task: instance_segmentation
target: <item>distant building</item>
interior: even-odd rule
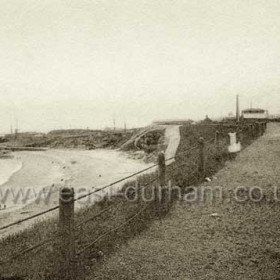
[[[242,111],[242,117],[244,120],[248,120],[253,119],[253,120],[258,119],[267,119],[269,117],[268,112],[268,111],[263,109],[257,108],[250,108]]]
[[[194,121],[193,120],[185,119],[166,119],[164,120],[157,120],[153,121],[152,125],[189,125],[194,123]]]
[[[223,120],[224,121],[235,121],[236,120],[236,116],[231,112],[227,115],[229,116],[224,117]]]
[[[213,122],[208,116],[207,114],[205,118],[202,122],[201,120],[201,123],[206,124],[212,123]]]
[[[269,119],[272,120],[280,120],[280,114],[272,114],[274,115],[269,115]]]

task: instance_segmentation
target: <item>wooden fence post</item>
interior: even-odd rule
[[[262,123],[263,134],[265,134],[265,122]]]
[[[261,122],[257,122],[258,130],[258,137],[262,136],[262,129]]]
[[[160,211],[161,216],[165,211],[166,210],[167,196],[168,195],[166,187],[166,171],[165,156],[163,152],[160,152],[158,156],[158,166],[159,166],[158,170],[159,188],[160,188],[159,191],[160,199],[159,204],[162,211]]]
[[[76,279],[75,266],[74,260],[75,256],[75,250],[74,227],[74,192],[73,188],[64,188],[60,190],[59,205],[59,227],[60,249],[60,269],[59,273],[60,275],[60,279],[67,280],[72,280]]]
[[[158,160],[159,172],[158,177],[159,175],[159,183],[161,187],[165,186],[165,175],[166,171],[165,156],[163,152],[161,152],[158,156]]]
[[[260,128],[259,122],[256,122],[256,130],[257,134],[256,132],[257,139],[260,135],[261,137]]]
[[[205,146],[204,138],[202,137],[200,137],[199,140],[199,172],[201,175],[201,177],[204,177],[205,175]]]
[[[240,126],[237,131],[237,142],[240,142],[242,146],[243,142],[243,128]]]
[[[249,133],[251,138],[255,137],[254,136],[253,125],[251,124],[249,124]]]
[[[253,124],[254,130],[254,138],[257,138],[258,136],[258,126],[256,122]]]
[[[107,192],[101,200],[99,204],[101,208],[102,209],[106,208],[108,206],[109,200],[109,195]]]

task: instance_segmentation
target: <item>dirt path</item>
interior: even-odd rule
[[[210,187],[221,186],[224,196],[223,200],[211,201],[209,194],[204,201],[193,203],[182,202],[177,204],[169,215],[161,222],[156,222],[146,231],[123,247],[113,256],[106,260],[102,267],[92,272],[92,276],[87,279],[178,279],[183,280],[194,279],[232,280],[240,279],[244,280],[251,279],[280,279],[280,203],[272,200],[272,192],[273,186],[279,186],[280,175],[280,124],[270,124],[267,133],[238,155],[237,159],[230,162],[216,175],[217,179],[206,184]],[[258,186],[264,190],[264,199],[258,202],[252,200],[257,200],[261,197],[255,192],[240,191],[236,196],[236,187],[251,187]],[[242,201],[251,195],[251,200]],[[201,191],[206,185],[198,188]]]
[[[165,158],[168,159],[174,157],[175,157],[176,153],[180,143],[180,126],[178,125],[174,126],[168,126],[165,131],[165,137],[167,144],[167,148],[165,152]],[[166,164],[168,165],[174,162],[175,160],[176,159],[168,161],[167,162]]]
[[[180,143],[180,125],[155,125],[147,128],[143,130],[128,141],[124,144],[122,146],[119,150],[126,150],[126,146],[127,147],[133,143],[136,148],[137,146],[137,142],[145,135],[150,132],[157,130],[163,130],[165,131],[164,136],[165,146],[167,147],[165,153],[165,158],[167,159],[175,157],[178,148]],[[166,165],[169,165],[175,161],[175,159],[166,162]]]

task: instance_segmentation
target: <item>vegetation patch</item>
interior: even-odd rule
[[[162,219],[168,212],[173,202],[177,199],[176,194],[172,194],[172,199],[167,208],[163,203],[153,200],[148,202],[137,199],[132,202],[127,200],[121,195],[117,195],[111,200],[104,199],[94,205],[83,208],[75,214],[75,226],[84,221],[90,220],[75,229],[75,243],[76,253],[82,252],[73,262],[79,279],[83,279],[90,272],[92,267],[96,269],[114,252],[125,245],[127,241],[146,229],[156,219]],[[227,147],[229,142],[228,133],[234,131],[238,131],[238,138],[242,140],[243,147],[249,145],[254,139],[251,135],[251,131],[248,125],[242,125],[238,126],[232,125],[211,124],[211,125],[191,125],[181,127],[181,142],[176,157],[176,161],[167,167],[166,179],[174,185],[184,188],[195,185],[216,173],[223,166],[225,161],[234,158],[228,154]],[[57,256],[59,244],[57,218],[52,218],[38,222],[30,228],[19,233],[0,240],[1,254],[1,260],[4,261],[23,252],[29,248],[45,240],[52,240],[44,246],[17,257],[8,263],[2,263],[0,267],[0,277],[22,277],[22,279],[59,279]],[[138,177],[138,183],[147,197],[152,197],[152,185],[156,186],[157,172]],[[199,158],[199,151],[198,140],[202,136],[205,140],[206,168],[205,174],[201,175],[198,168]],[[137,181],[131,181],[123,186],[122,193],[126,193],[131,197],[136,196],[135,191],[128,188],[135,185]],[[214,138],[218,129],[220,136],[219,149]],[[84,251],[82,251],[100,236],[104,237]],[[145,209],[139,215],[132,219],[141,209]],[[94,219],[89,220],[99,213],[103,213]]]

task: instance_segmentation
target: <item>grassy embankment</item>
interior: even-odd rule
[[[158,209],[154,201],[148,203],[140,200],[135,202],[129,202],[120,195],[115,197],[110,201],[103,201],[94,205],[81,210],[75,215],[75,223],[77,224],[87,219],[111,205],[110,210],[104,213],[99,217],[87,223],[83,226],[75,231],[76,243],[76,250],[79,251],[105,232],[114,228],[125,222],[137,213],[142,207],[146,207],[145,211],[137,218],[116,231],[112,232],[76,259],[76,263],[78,279],[83,279],[93,265],[97,268],[102,264],[102,260],[97,257],[96,253],[101,250],[104,254],[105,258],[122,246],[131,238],[147,228],[152,221],[158,218]],[[236,126],[207,125],[181,126],[181,133],[182,139],[178,150],[178,154],[176,162],[167,167],[167,179],[172,181],[172,184],[184,188],[199,183],[202,179],[197,168],[198,149],[194,149],[181,155],[181,153],[197,145],[198,138],[201,136],[205,137],[207,158],[206,165],[206,172],[205,176],[209,177],[222,167],[225,161],[231,158],[226,151],[228,140],[227,132],[236,131]],[[27,279],[56,279],[58,268],[56,252],[58,237],[55,242],[48,244],[41,248],[28,253],[9,263],[0,266],[0,276],[21,276]],[[1,255],[2,260],[6,259],[42,241],[51,237],[56,236],[57,226],[57,219],[43,220],[26,230],[18,234],[10,236],[0,241]],[[249,135],[249,128],[245,126],[239,129],[241,130],[243,137],[242,143],[243,147],[251,143],[252,139]],[[148,184],[157,176],[155,172],[138,178],[141,186]],[[212,140],[217,129],[221,132],[221,149],[217,151]],[[152,190],[151,186],[145,187],[147,198],[151,195]],[[123,190],[127,190],[128,186],[136,183],[132,182],[124,186]],[[133,192],[128,192],[130,196],[133,196]]]

